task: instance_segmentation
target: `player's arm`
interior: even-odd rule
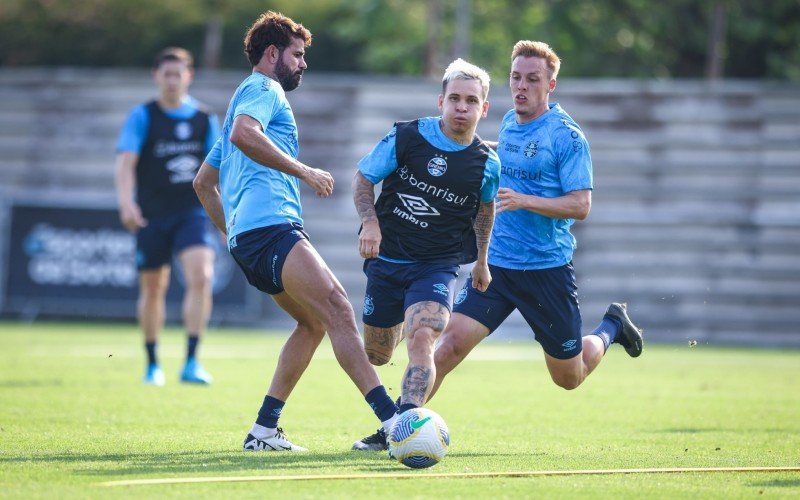
[[[193,182],[193,186],[201,203],[214,224],[223,234],[227,234],[226,229],[225,219],[219,187],[219,170],[215,168],[206,162],[203,162]]]
[[[120,220],[124,227],[131,231],[135,231],[147,225],[147,221],[143,218],[140,207],[135,199],[136,177],[136,166],[138,161],[139,155],[130,151],[122,151],[117,154],[116,159],[115,185],[117,195],[119,214]]]
[[[522,194],[508,188],[499,188],[498,195],[497,213],[522,209],[531,211],[550,218],[559,219],[570,219],[584,220],[589,214],[591,207],[591,189],[586,189],[573,191],[559,197],[552,198]]]
[[[488,253],[489,243],[495,215],[495,203],[493,199],[492,201],[480,203],[474,224],[478,254],[476,262],[472,272],[472,286],[481,291],[486,291],[491,281],[491,276],[488,266]]]
[[[382,237],[379,225],[376,211],[374,206],[375,202],[374,184],[367,179],[360,171],[357,171],[353,179],[352,186],[355,206],[362,224],[362,229],[359,235],[359,254],[365,259],[377,257],[379,252]]]
[[[293,176],[297,177],[308,185],[321,197],[327,197],[332,193],[334,180],[329,172],[308,166],[281,151],[264,133],[260,122],[248,115],[240,114],[234,120],[230,136],[230,141],[252,160],[268,168],[272,168]]]

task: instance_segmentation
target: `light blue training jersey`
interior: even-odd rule
[[[295,159],[299,152],[297,128],[293,114],[280,83],[256,71],[240,84],[230,102],[223,127],[222,135],[206,158],[206,162],[219,170],[219,182],[229,244],[233,243],[236,235],[249,230],[290,222],[302,224],[300,196],[300,180],[296,177],[253,161],[229,141],[234,119],[240,115],[246,115],[258,121],[265,134],[276,147]]]
[[[550,104],[550,110],[528,123],[518,124],[513,108],[503,117],[499,134],[498,154],[502,163],[500,185],[520,193],[546,197],[560,197],[571,191],[592,189],[592,167],[589,146],[582,131],[573,119],[557,104]],[[518,270],[545,269],[561,266],[571,261],[577,243],[569,230],[575,219],[554,219],[527,210],[522,209],[498,214],[495,220],[489,251],[489,263],[495,266]]]
[[[377,184],[387,177],[398,168],[396,149],[396,126],[365,156],[358,162],[358,168],[362,175],[372,183]],[[439,123],[442,117],[427,117],[419,119],[419,132],[432,146],[443,151],[451,152],[464,150],[472,144],[461,144],[448,137],[441,129]],[[485,203],[491,201],[495,196],[498,188],[500,165],[500,161],[497,154],[489,149],[489,155],[487,159],[481,189],[480,202]]]
[[[147,137],[149,124],[149,116],[146,102],[138,105],[131,109],[120,132],[116,147],[116,153],[127,152],[140,153]],[[199,103],[190,96],[186,96],[180,106],[174,109],[161,109],[167,116],[176,120],[190,120],[198,111]],[[209,152],[220,136],[220,129],[218,119],[216,115],[209,113],[209,126],[205,143],[205,153]]]

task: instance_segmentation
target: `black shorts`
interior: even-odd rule
[[[362,317],[364,324],[381,328],[392,327],[404,321],[405,311],[411,305],[426,301],[439,302],[451,311],[455,285],[459,268],[458,264],[414,263],[394,263],[375,258],[366,260],[364,264],[364,272],[368,279]]]
[[[487,327],[492,333],[517,308],[534,332],[536,339],[548,355],[558,359],[570,359],[582,352],[582,321],[579,308],[574,269],[570,263],[560,267],[538,270],[514,270],[489,265],[492,279],[486,293],[473,289],[469,278],[456,297],[454,311],[472,318]]]
[[[284,223],[255,229],[238,234],[232,239],[230,253],[244,273],[249,283],[259,290],[272,295],[278,294],[284,291],[282,280],[282,269],[287,255],[298,241],[309,238],[302,225],[295,223]]]
[[[148,224],[136,233],[136,264],[138,270],[148,270],[157,269],[171,262],[174,255],[189,247],[201,245],[209,247],[216,250],[219,246],[218,237],[210,220],[202,207],[164,216],[148,218]]]

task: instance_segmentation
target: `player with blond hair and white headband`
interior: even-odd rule
[[[407,338],[409,362],[403,377],[400,412],[424,405],[435,381],[434,345],[450,319],[458,266],[475,261],[471,284],[477,289],[485,291],[491,280],[487,258],[500,172],[498,155],[475,134],[478,123],[488,112],[489,76],[484,70],[459,58],[446,69],[438,102],[440,116],[396,123],[389,133],[360,161],[353,181],[354,201],[362,224],[359,240],[359,253],[365,259],[364,270],[368,280],[363,310],[365,350],[373,365],[386,365],[402,338]],[[386,450],[386,433],[381,430],[353,444],[355,450]],[[382,187],[376,203],[374,186],[382,181]]]

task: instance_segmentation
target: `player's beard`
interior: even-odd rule
[[[300,85],[303,71],[298,69],[294,74],[282,60],[282,52],[280,57],[279,57],[275,67],[275,74],[281,87],[287,92],[294,90]]]

